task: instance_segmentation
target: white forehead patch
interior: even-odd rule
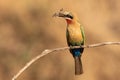
[[[70,12],[65,11],[64,14],[70,14]]]

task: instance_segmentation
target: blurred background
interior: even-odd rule
[[[64,19],[58,18],[53,18],[52,15],[56,12],[63,8],[68,11],[70,11],[75,12],[78,16],[82,25],[84,25],[84,27],[86,38],[86,44],[99,43],[99,42],[112,41],[120,41],[120,1],[118,0],[68,0],[64,1],[58,0],[0,0],[0,80],[11,80],[14,74],[15,74],[29,61],[34,57],[41,53],[43,50],[48,49],[62,47],[67,46],[66,39],[66,23]],[[31,66],[20,76],[19,76],[17,80],[120,80],[120,46],[116,46],[111,45],[109,46],[98,47],[96,48],[85,49],[84,53],[82,56],[82,60],[84,72],[84,74],[77,76],[74,75],[74,61],[72,55],[70,54],[68,50],[64,51],[55,52],[48,55],[42,58],[41,58]]]

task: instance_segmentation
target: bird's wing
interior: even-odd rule
[[[68,30],[66,30],[66,33],[67,43],[69,47],[71,45],[68,39],[69,35]]]
[[[82,42],[82,46],[85,42],[85,37],[84,30],[82,25],[80,25],[80,27],[82,35],[83,41]]]

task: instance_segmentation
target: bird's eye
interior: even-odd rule
[[[73,19],[73,16],[72,16],[68,14],[68,15],[65,16],[72,19]]]

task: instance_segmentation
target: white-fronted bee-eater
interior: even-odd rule
[[[66,35],[67,41],[68,46],[80,46],[84,45],[85,39],[85,37],[83,27],[80,23],[77,17],[74,13],[62,10],[60,10],[57,14],[56,12],[54,16],[56,16],[61,17],[65,19],[67,23]],[[70,49],[70,51],[74,58],[75,62],[75,75],[79,75],[83,73],[83,71],[81,59],[82,54],[84,50],[84,48],[73,48],[75,49]]]

